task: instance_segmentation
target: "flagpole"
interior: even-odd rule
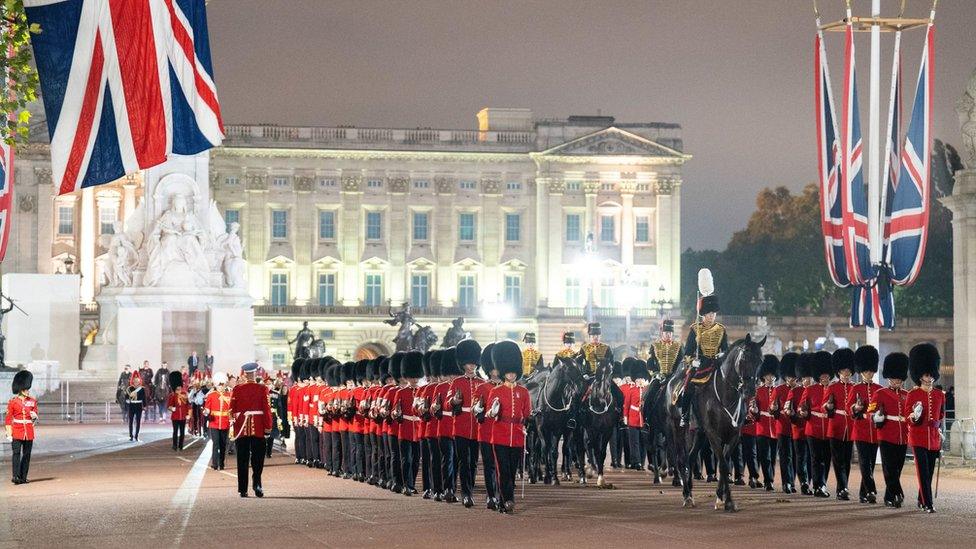
[[[870,97],[869,112],[868,166],[868,226],[870,242],[870,256],[872,265],[877,265],[881,262],[880,211],[881,190],[879,181],[880,169],[879,158],[880,122],[880,26],[876,21],[871,27]],[[866,327],[866,344],[879,348],[880,338],[879,327]],[[880,0],[872,0],[872,18],[879,18],[881,9]]]

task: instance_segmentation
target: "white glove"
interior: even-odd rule
[[[944,443],[944,442],[946,438],[944,432],[940,430],[939,432],[940,438],[940,442]]]
[[[700,366],[701,363],[699,359],[698,360],[697,358],[692,360],[692,366],[696,368]]]
[[[37,420],[38,416],[36,412],[31,411],[30,414],[31,419],[33,420]]]
[[[12,442],[13,439],[11,434],[5,434],[5,441],[8,442]]]
[[[913,407],[912,417],[913,421],[917,421],[921,416],[923,409],[922,403],[917,401]]]
[[[873,418],[873,419],[876,424],[880,424],[884,422],[885,420],[885,416],[880,409],[874,413]]]

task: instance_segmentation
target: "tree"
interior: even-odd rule
[[[39,80],[36,71],[31,65],[30,34],[40,32],[38,25],[28,25],[22,0],[0,0],[0,52],[8,52],[6,56],[0,54],[0,80],[4,80],[0,97],[0,113],[6,115],[6,124],[0,124],[0,138],[8,143],[27,142],[30,114],[27,104],[35,99]],[[1,78],[6,73],[7,79]]]

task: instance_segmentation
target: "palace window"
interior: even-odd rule
[[[333,188],[337,186],[336,179],[332,178],[324,178],[318,180],[318,186],[321,188]]]
[[[570,181],[565,183],[565,187],[567,191],[577,191],[581,190],[582,184],[580,181]]]
[[[383,302],[383,275],[378,273],[365,274],[365,305],[370,306],[380,306]]]
[[[336,303],[336,273],[319,273],[318,278],[318,302],[319,306],[334,306]]]
[[[522,183],[517,181],[511,181],[506,183],[506,189],[509,191],[518,191],[522,189]]]
[[[414,307],[423,308],[428,307],[429,295],[429,283],[430,279],[428,274],[413,274],[411,277],[411,303]]]
[[[414,180],[413,183],[413,188],[416,189],[428,189],[430,186],[430,181],[428,180]]]
[[[288,273],[271,273],[271,281],[270,304],[273,306],[283,306],[288,304]]]
[[[273,329],[271,333],[272,335],[272,339],[282,339],[286,337],[286,331],[281,329]]]
[[[74,207],[69,205],[58,206],[58,215],[57,236],[71,236],[74,232]]]
[[[565,288],[566,292],[565,299],[567,307],[579,307],[583,305],[581,282],[579,277],[568,277],[565,282]]]
[[[429,238],[428,227],[429,217],[427,213],[423,212],[413,212],[413,241],[427,241]]]
[[[272,186],[280,188],[289,186],[289,178],[284,176],[279,176],[272,179]]]
[[[504,290],[505,302],[516,309],[521,305],[522,297],[521,276],[515,275],[506,275],[504,278]]]
[[[118,219],[118,205],[113,203],[103,203],[99,205],[99,220],[100,234],[105,235],[110,235],[115,234],[114,224]]]
[[[239,185],[239,178],[235,176],[227,176],[229,177],[225,177],[224,181],[225,185],[230,186],[235,186]]]
[[[288,214],[287,210],[272,210],[272,220],[271,235],[272,239],[278,240],[287,239],[288,237]]]
[[[369,211],[366,215],[366,239],[373,241],[380,240],[382,237],[382,212],[374,211]]]
[[[224,215],[226,227],[226,231],[229,232],[232,223],[240,223],[240,210],[236,209],[229,209],[225,211]]]
[[[614,183],[604,182],[606,183],[601,183],[600,187],[601,191],[613,191],[614,189]]]
[[[476,216],[472,213],[461,213],[459,216],[459,240],[463,242],[472,242],[475,240],[476,230]]]
[[[476,306],[476,288],[475,275],[461,275],[458,279],[458,306],[464,308],[472,308]]]
[[[367,179],[367,188],[379,189],[383,187],[383,180],[377,178]]]
[[[477,182],[474,180],[461,180],[459,183],[459,188],[462,190],[475,190],[477,187]]]
[[[611,243],[615,242],[615,217],[612,215],[605,215],[601,216],[601,222],[600,241],[606,243]]]
[[[505,240],[508,242],[516,242],[520,240],[520,215],[512,213],[505,213]]]
[[[636,218],[635,241],[638,243],[648,243],[650,240],[649,234],[650,230],[649,223],[649,218],[646,216],[640,216]]]
[[[581,215],[577,214],[570,214],[566,216],[566,242],[579,242],[582,240],[581,236]]]
[[[335,240],[335,211],[329,210],[324,210],[319,212],[319,239],[324,240]]]

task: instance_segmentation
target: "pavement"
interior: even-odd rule
[[[943,467],[935,516],[921,513],[911,506],[896,510],[882,507],[734,487],[734,497],[742,510],[733,514],[712,510],[715,484],[697,484],[697,509],[682,509],[680,488],[652,485],[647,472],[608,471],[607,478],[614,490],[566,483],[560,486],[527,485],[512,517],[484,510],[481,483],[475,490],[479,505],[472,509],[399,495],[360,483],[328,477],[323,471],[295,465],[292,455],[276,452],[266,466],[264,477],[265,498],[239,498],[232,455],[225,471],[210,470],[208,442],[193,438],[185,452],[171,451],[168,426],[146,425],[142,442],[129,442],[123,425],[42,426],[27,485],[0,484],[0,547],[214,547],[221,544],[327,547],[533,547],[832,547],[870,546],[913,547],[968,545],[976,535],[976,473],[972,468]],[[903,480],[910,503],[915,497],[914,468],[908,463]],[[9,445],[2,447],[2,469],[9,470]],[[851,480],[855,493],[859,480],[855,465]]]

